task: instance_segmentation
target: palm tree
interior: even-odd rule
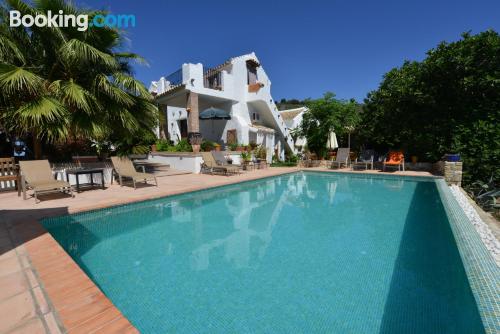
[[[143,135],[154,127],[158,120],[158,110],[145,86],[132,76],[131,61],[145,62],[141,57],[133,53],[121,52],[124,38],[120,31],[106,27],[90,27],[85,31],[78,31],[76,27],[9,27],[8,10],[12,9],[20,11],[21,15],[47,13],[50,9],[54,14],[61,10],[66,14],[87,14],[90,20],[96,15],[105,12],[77,8],[63,0],[36,0],[32,6],[20,0],[6,0],[6,5],[1,7],[0,18],[0,126],[18,134],[31,133],[35,139],[35,156],[40,157],[40,145],[41,141],[54,142],[77,138],[100,140],[115,138],[119,139],[125,137],[132,138]]]

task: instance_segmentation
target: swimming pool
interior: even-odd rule
[[[43,225],[132,323],[143,333],[209,333],[213,332],[254,333],[326,332],[335,333],[483,333],[484,328],[434,179],[411,179],[302,172],[96,211],[44,220]]]

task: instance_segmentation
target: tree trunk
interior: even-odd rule
[[[42,158],[42,144],[36,133],[35,132],[33,139],[34,154],[34,158],[37,159],[37,160]]]

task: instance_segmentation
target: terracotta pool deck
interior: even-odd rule
[[[0,334],[7,333],[134,333],[138,332],[133,326],[66,253],[38,222],[40,218],[62,215],[172,195],[298,171],[300,168],[267,168],[229,177],[213,175],[190,174],[167,176],[158,178],[158,186],[140,186],[136,190],[127,186],[111,185],[104,190],[98,189],[83,191],[72,198],[62,195],[48,195],[37,205],[33,198],[24,201],[14,192],[0,192]],[[430,176],[427,172],[408,172],[386,173],[391,175]],[[326,168],[307,168],[312,171],[326,171]],[[334,172],[351,172],[349,168]],[[369,173],[385,174],[378,171],[365,171]]]

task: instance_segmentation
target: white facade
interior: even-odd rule
[[[210,69],[204,68],[203,64],[183,64],[180,70],[151,84],[150,91],[156,95],[156,100],[166,115],[169,139],[176,142],[181,138],[186,137],[186,123],[188,116],[186,109],[187,94],[196,93],[198,97],[198,108],[200,113],[211,107],[224,110],[230,114],[231,120],[199,120],[199,131],[204,139],[214,141],[225,147],[234,133],[238,143],[244,145],[254,142],[267,148],[269,162],[274,154],[278,154],[280,159],[284,159],[285,149],[295,153],[296,149],[289,130],[281,116],[271,95],[271,82],[254,53],[245,55],[233,58],[220,65]]]

